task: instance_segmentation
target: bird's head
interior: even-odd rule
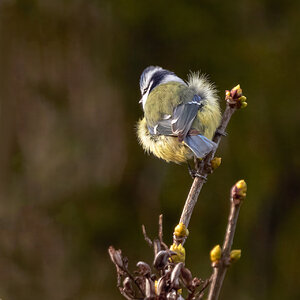
[[[140,101],[139,102],[143,104],[143,108],[145,107],[145,103],[146,103],[148,96],[153,89],[159,85],[162,84],[169,82],[179,82],[183,84],[185,84],[185,82],[174,73],[157,66],[148,66],[143,72],[140,78],[140,89],[142,97]]]

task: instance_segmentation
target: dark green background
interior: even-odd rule
[[[299,136],[300,25],[299,1],[244,0],[238,1],[162,1],[2,0],[0,4],[0,211],[0,296],[3,300],[122,299],[116,287],[115,270],[107,255],[107,247],[112,244],[128,255],[132,270],[137,261],[143,259],[151,263],[152,253],[142,238],[141,223],[145,224],[151,237],[156,235],[158,215],[163,212],[165,241],[171,243],[172,230],[178,221],[191,181],[185,166],[169,164],[144,154],[136,139],[135,124],[142,115],[138,82],[142,69],[151,64],[168,68],[184,79],[189,70],[203,70],[215,82],[223,99],[224,91],[240,83],[248,100],[248,107],[234,114],[227,131],[229,135],[222,140],[218,153],[223,159],[222,165],[209,179],[203,189],[190,224],[190,236],[186,244],[187,264],[195,275],[205,278],[210,274],[209,250],[216,244],[222,243],[229,206],[229,190],[236,181],[243,178],[248,182],[248,196],[241,211],[233,248],[242,248],[242,259],[229,270],[222,291],[221,299],[297,299],[299,295],[299,259],[300,179]]]

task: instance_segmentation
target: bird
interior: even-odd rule
[[[221,115],[217,91],[214,85],[207,78],[207,76],[198,72],[190,72],[186,82],[179,77],[173,72],[162,68],[158,66],[149,66],[142,72],[139,83],[141,94],[140,102],[145,116],[137,122],[137,133],[138,141],[147,153],[151,153],[157,157],[168,162],[173,162],[179,164],[187,162],[192,159],[202,159],[210,152],[216,149],[216,145],[212,140],[214,134],[220,123]]]

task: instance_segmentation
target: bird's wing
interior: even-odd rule
[[[148,125],[148,127],[150,134],[157,135],[168,135],[175,136],[175,135],[172,130],[172,116],[170,115],[165,115],[163,119],[159,121],[158,122],[154,127],[152,127]]]
[[[176,136],[180,141],[184,141],[185,144],[192,150],[196,157],[202,158],[210,152],[216,148],[216,144],[204,136],[198,133],[194,134],[188,134],[191,128],[192,124],[194,120],[197,115],[199,109],[203,108],[203,101],[199,95],[195,95],[192,101],[182,104],[178,105],[174,110],[172,115],[166,115],[153,127],[148,126],[149,132],[155,135],[161,135]]]
[[[172,115],[165,115],[163,119],[161,120],[153,127],[148,126],[150,133],[153,134],[166,135],[177,136],[183,139],[188,133],[194,120],[197,115],[198,110],[203,106],[203,102],[200,96],[195,95],[192,100],[186,103],[178,105],[174,110]]]
[[[172,130],[174,134],[180,137],[184,138],[187,134],[191,128],[191,126],[194,120],[197,115],[199,109],[203,106],[203,102],[200,96],[196,95],[195,94],[192,100],[193,101],[186,102],[188,103],[178,105],[174,110],[173,115],[172,122]]]

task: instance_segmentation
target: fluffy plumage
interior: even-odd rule
[[[150,153],[169,162],[181,163],[187,161],[195,156],[199,158],[203,157],[214,148],[214,144],[211,140],[215,131],[219,124],[221,116],[216,90],[206,77],[197,73],[191,73],[186,83],[172,72],[163,69],[159,67],[147,67],[141,76],[140,85],[144,114],[144,118],[138,122],[137,127],[138,140],[146,152]]]

